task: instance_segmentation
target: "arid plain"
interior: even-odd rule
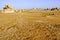
[[[60,10],[54,9],[50,10],[48,9],[49,10],[37,9],[39,8],[33,9],[20,9],[22,10],[15,9],[17,10],[11,9],[7,4],[6,7],[2,10],[0,10],[0,40],[60,40]]]

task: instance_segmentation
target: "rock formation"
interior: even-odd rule
[[[8,4],[6,5],[4,5],[6,6],[2,8],[4,9],[12,9],[12,7]]]
[[[14,10],[8,3],[7,6],[6,4],[4,8],[3,6],[3,12],[6,13],[13,13],[14,11]]]

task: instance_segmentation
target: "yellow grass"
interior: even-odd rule
[[[47,10],[48,11],[42,10],[28,10],[24,11],[20,12],[22,13],[18,12],[9,14],[11,13],[4,13],[0,14],[0,40],[60,40],[60,10],[56,11],[58,10],[53,11]],[[54,13],[54,15],[51,14]]]

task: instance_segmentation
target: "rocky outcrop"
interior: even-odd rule
[[[3,6],[3,13],[13,13],[15,10],[8,4],[6,5],[5,6],[4,8]]]

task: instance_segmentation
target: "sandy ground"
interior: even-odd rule
[[[45,14],[44,14],[45,12],[43,13],[42,11],[41,13],[28,13],[28,12],[25,12],[25,13],[23,12],[23,13],[12,13],[12,14],[7,13],[7,14],[0,14],[0,40],[60,40],[60,17],[59,14],[56,14],[56,15],[49,15],[47,14],[45,15]],[[46,12],[46,13],[50,13],[50,12]],[[60,13],[60,12],[57,12],[57,13]],[[42,15],[41,13],[43,13]],[[46,15],[48,15],[46,16]],[[55,13],[56,13],[56,12]],[[57,16],[56,16],[57,15]]]

